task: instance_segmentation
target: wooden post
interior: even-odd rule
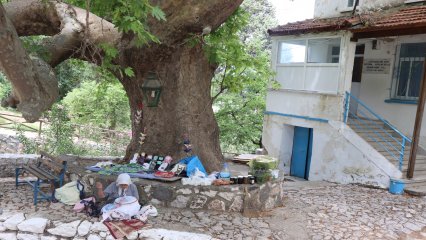
[[[42,122],[43,121],[39,120],[39,124],[38,135],[39,139],[41,136],[42,126]]]
[[[415,124],[413,132],[411,148],[408,166],[407,177],[408,179],[413,178],[414,171],[417,152],[418,147],[421,128],[424,110],[426,97],[426,59],[424,62],[423,75],[423,77],[420,88],[420,95],[418,101],[417,111],[416,115]]]

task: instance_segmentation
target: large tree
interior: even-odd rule
[[[185,134],[189,136],[195,153],[200,156],[208,170],[218,169],[221,159],[221,154],[218,138],[218,127],[211,107],[210,88],[216,65],[209,61],[202,47],[203,41],[198,41],[194,44],[187,44],[189,38],[200,38],[219,27],[238,7],[243,0],[196,0],[108,1],[85,1],[77,0],[72,2],[86,4],[86,9],[79,8],[60,1],[18,0],[0,5],[0,69],[12,83],[13,92],[4,104],[18,108],[27,120],[34,121],[39,118],[40,114],[51,106],[58,96],[57,81],[52,69],[67,58],[79,58],[98,64],[106,63],[120,68],[110,68],[123,85],[128,97],[131,110],[132,139],[126,152],[126,160],[133,153],[141,150],[140,139],[142,133],[148,135],[141,149],[151,153],[170,154],[178,158],[182,156],[182,138]],[[142,105],[142,94],[141,87],[149,70],[156,72],[163,87],[160,103],[157,108],[147,108]],[[32,36],[41,35],[51,36],[43,40],[43,47],[47,57],[36,57],[27,53],[18,36]],[[159,6],[165,14],[167,21],[159,21],[152,17],[147,17],[146,8],[156,9],[151,6]],[[88,11],[88,8],[105,15],[98,16]],[[162,18],[158,11],[152,11],[152,15]],[[126,69],[126,75],[119,69]]]

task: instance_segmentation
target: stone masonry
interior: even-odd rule
[[[282,206],[283,192],[283,180],[277,180],[260,185],[256,184],[254,185],[244,184],[238,185],[210,186],[194,186],[182,185],[180,181],[169,183],[164,183],[150,180],[138,179],[132,179],[138,188],[141,202],[145,204],[152,204],[156,206],[186,209],[211,210],[216,211],[241,212],[245,215],[250,216],[260,216],[264,212]],[[98,181],[102,181],[104,186],[106,186],[115,180],[116,176],[104,176],[96,174],[89,174],[84,177],[85,182],[93,184]]]

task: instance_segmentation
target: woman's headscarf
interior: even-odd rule
[[[132,182],[130,177],[129,174],[125,173],[120,174],[117,178],[116,183],[117,186],[121,184],[123,184],[130,185]]]
[[[126,173],[122,173],[117,177],[116,184],[119,188],[119,196],[125,196],[126,194],[127,189],[122,189],[118,186],[121,184],[125,184],[130,186],[130,184],[132,184],[131,178],[130,178],[129,174]]]

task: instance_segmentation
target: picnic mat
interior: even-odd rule
[[[102,175],[118,175],[121,173],[133,173],[144,172],[144,168],[139,164],[132,163],[128,164],[119,164],[111,166],[102,167],[94,166],[89,166],[85,168],[93,172],[97,172]]]
[[[112,167],[108,168],[103,168],[95,166],[90,166],[85,168],[93,172],[97,172],[102,175],[118,175],[121,173],[127,173],[133,178],[141,178],[146,179],[157,180],[167,182],[172,182],[177,181],[181,179],[181,177],[173,177],[167,178],[156,176],[152,173],[148,173],[141,170],[140,170],[139,166],[135,166],[134,164],[129,164],[125,165],[116,165]]]
[[[158,180],[166,182],[172,182],[180,180],[183,177],[172,177],[168,178],[160,177],[155,176],[153,173],[129,173],[130,176],[136,178],[150,179],[154,180]]]
[[[103,222],[109,230],[112,236],[116,239],[123,239],[124,237],[128,237],[133,231],[137,231],[144,227],[147,224],[137,219],[132,219],[130,220],[109,221],[107,221]]]

